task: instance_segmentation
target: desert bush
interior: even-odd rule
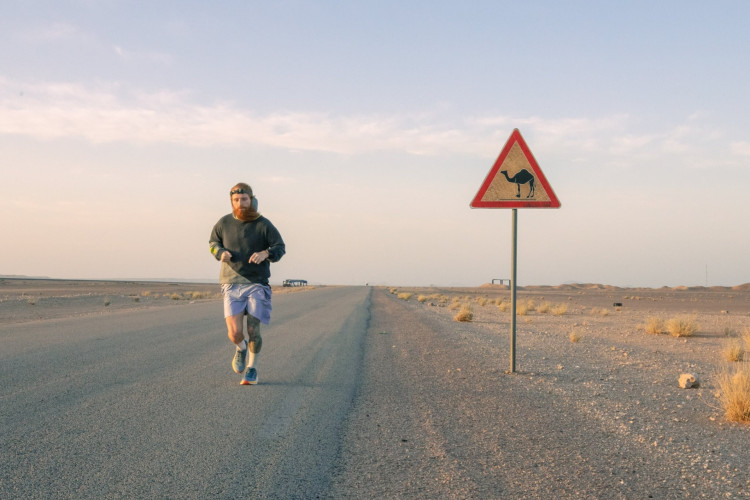
[[[745,350],[741,342],[737,340],[730,340],[725,346],[723,351],[724,359],[730,362],[741,362],[744,358]]]
[[[675,317],[668,320],[666,326],[668,332],[675,337],[686,337],[694,335],[698,330],[698,325],[694,319],[685,317]]]
[[[566,304],[558,304],[553,307],[551,311],[553,315],[559,316],[562,315],[566,314],[568,310],[568,305]]]
[[[111,304],[111,299],[109,298],[105,298],[104,301],[104,306],[107,307]]]
[[[576,343],[580,341],[581,337],[577,330],[573,330],[570,334],[569,338],[571,342]]]
[[[590,314],[594,316],[598,315],[603,317],[608,316],[609,312],[606,308],[593,308],[590,310]]]
[[[486,306],[489,300],[487,298],[483,297],[478,297],[476,300],[479,305],[482,306]]]
[[[397,297],[400,299],[407,301],[411,298],[413,294],[408,292],[402,292],[397,294]]]
[[[536,307],[537,312],[544,314],[550,312],[551,306],[550,302],[546,302]]]
[[[528,300],[525,305],[526,305],[526,309],[528,313],[529,312],[535,311],[536,306],[534,301],[532,300]]]
[[[454,317],[454,320],[460,322],[468,322],[472,321],[473,317],[473,313],[470,307],[465,304]]]
[[[510,306],[510,305],[508,302],[500,301],[501,302],[497,304],[498,309],[503,312],[507,312]]]
[[[648,317],[644,326],[646,333],[653,334],[660,334],[665,333],[665,325],[664,321],[660,318],[656,317]]]
[[[727,420],[739,422],[750,422],[750,364],[744,363],[736,365],[733,369],[727,369],[719,375],[718,379],[719,393],[719,398],[723,407]]]
[[[516,309],[516,314],[522,316],[526,316],[530,310],[527,304],[517,304]]]
[[[170,297],[171,299],[177,301],[175,300],[180,300],[182,298],[180,294],[176,293],[172,293],[172,295]]]
[[[418,294],[417,300],[418,302],[423,303],[428,299],[428,297],[424,295],[420,294],[419,296]]]

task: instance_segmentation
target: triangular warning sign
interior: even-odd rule
[[[470,205],[473,208],[560,208],[560,203],[517,128],[515,128],[496,161]]]

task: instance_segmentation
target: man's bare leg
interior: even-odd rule
[[[232,363],[232,367],[236,373],[241,373],[245,372],[247,352],[247,342],[245,341],[244,330],[244,314],[241,313],[236,315],[224,318],[226,319],[229,340],[236,345],[236,351]]]

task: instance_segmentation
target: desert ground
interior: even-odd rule
[[[197,300],[221,299],[219,284],[168,282],[68,280],[0,278],[0,324],[69,317],[73,316],[104,315],[114,311],[129,310],[168,306],[173,307],[193,303]],[[274,293],[292,293],[303,289],[274,287]]]
[[[469,288],[378,287],[373,290],[381,304],[389,303],[430,328],[411,339],[407,323],[398,323],[393,314],[369,342],[375,346],[380,338],[388,345],[372,352],[377,365],[391,361],[398,343],[412,359],[444,367],[443,379],[464,385],[468,399],[472,390],[485,399],[505,387],[526,393],[543,407],[547,404],[570,411],[558,417],[561,432],[568,432],[585,447],[601,446],[616,465],[581,463],[582,470],[612,467],[612,477],[632,477],[633,482],[663,479],[664,486],[654,485],[655,498],[699,497],[718,492],[728,498],[750,498],[750,424],[728,420],[722,404],[718,381],[722,372],[750,364],[750,284],[732,287],[623,288],[594,284],[519,287],[516,337],[516,371],[509,374],[510,291],[507,286],[486,285]],[[220,300],[218,284],[11,279],[0,279],[0,325],[87,315],[107,315],[117,311],[162,307],[185,307],[197,301]],[[343,451],[344,460],[377,470],[371,453],[383,431],[369,428],[376,415],[394,430],[409,424],[376,398],[354,407],[348,433],[372,438]],[[648,333],[650,319],[681,319],[696,329],[690,336],[675,336],[668,332]],[[650,473],[635,463],[632,471],[621,471],[616,456],[630,456],[632,447],[664,471]],[[528,455],[527,442],[517,450],[519,473],[545,461]],[[344,491],[356,491],[367,476],[355,472],[336,483]],[[606,442],[586,443],[586,427],[593,425],[608,438]],[[730,361],[728,354],[735,345],[745,351],[744,360]],[[682,388],[677,380],[685,373],[697,378],[692,387]],[[299,293],[315,288],[274,288],[274,294]],[[463,305],[471,311],[470,321],[454,320]],[[468,433],[465,439],[478,439],[471,449],[480,450],[483,440]],[[413,368],[415,381],[423,376],[415,364],[406,363]],[[429,345],[428,338],[440,338],[442,345]],[[445,405],[440,411],[458,411],[453,405]],[[494,407],[489,400],[478,404],[482,407]],[[374,394],[381,387],[375,379]],[[482,432],[496,432],[484,425]],[[470,450],[455,442],[456,449]]]

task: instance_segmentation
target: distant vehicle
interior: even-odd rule
[[[283,281],[283,287],[292,287],[307,286],[307,283],[308,284],[306,280],[296,279],[288,279]]]

